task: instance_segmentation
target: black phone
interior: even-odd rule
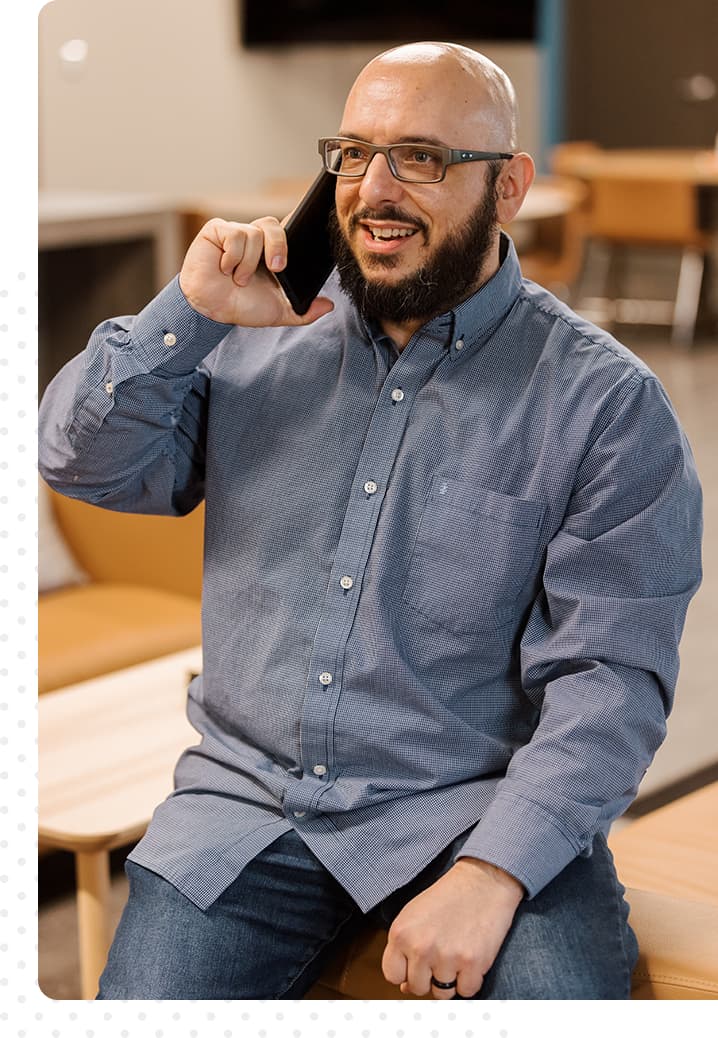
[[[332,270],[334,263],[328,228],[329,218],[335,203],[336,177],[322,169],[285,225],[288,248],[287,265],[283,271],[273,273],[279,282],[295,312],[300,315],[305,314]]]

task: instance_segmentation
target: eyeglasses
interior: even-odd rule
[[[356,139],[341,137],[319,138],[318,147],[326,170],[337,176],[360,177],[365,174],[370,163],[377,153],[383,154],[394,177],[401,181],[417,183],[433,183],[444,180],[447,166],[466,162],[510,159],[514,157],[512,153],[476,151],[415,143],[405,143],[387,146],[380,146]]]

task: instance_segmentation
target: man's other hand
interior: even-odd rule
[[[484,976],[493,963],[510,928],[517,908],[525,893],[523,886],[513,877],[497,867],[474,858],[463,857],[433,884],[406,904],[393,921],[382,960],[382,970],[388,982],[399,985],[403,994],[427,995],[430,991],[435,999],[449,999],[456,994],[469,999],[481,989]],[[436,980],[446,982],[457,981],[456,988],[440,989],[431,984],[432,973]]]
[[[248,327],[300,326],[309,324],[333,310],[333,303],[325,297],[315,299],[307,313],[301,317],[295,313],[274,276],[269,272],[285,269],[287,258],[286,235],[280,222],[275,217],[264,217],[247,224],[237,223],[215,218],[205,224],[189,247],[180,272],[180,287],[189,304],[198,312],[216,321]]]

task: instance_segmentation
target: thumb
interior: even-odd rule
[[[292,311],[293,319],[292,324],[298,326],[308,325],[331,312],[334,308],[334,304],[332,300],[326,297],[319,297],[315,299],[308,310],[304,315],[298,315]]]
[[[398,985],[407,980],[407,960],[405,956],[396,946],[393,942],[388,941],[383,953],[381,965],[382,971],[386,980],[390,983]]]

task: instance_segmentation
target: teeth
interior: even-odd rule
[[[412,229],[396,228],[370,228],[372,234],[375,240],[387,240],[392,238],[407,237],[412,235],[416,232]]]

